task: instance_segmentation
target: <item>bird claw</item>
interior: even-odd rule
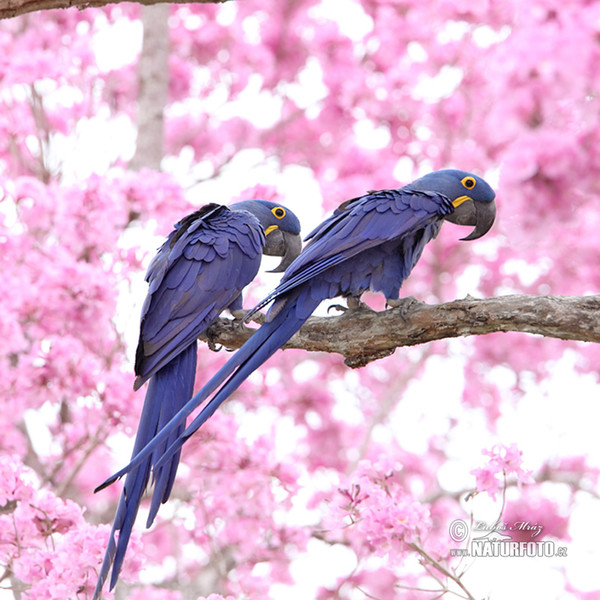
[[[374,312],[372,308],[360,300],[360,298],[355,296],[350,296],[346,298],[347,306],[336,304],[330,305],[327,312],[328,312],[332,309],[340,310],[339,311],[344,313],[350,311],[367,311]]]
[[[215,338],[217,337],[212,324],[205,330],[204,337],[205,335],[207,345],[212,352],[218,352],[222,350],[223,346],[215,342]]]
[[[230,311],[234,319],[234,323],[239,326],[244,325],[249,322],[253,322],[263,326],[266,318],[265,314],[259,311],[254,312],[249,319],[246,318],[250,311],[243,309],[238,310]]]
[[[218,352],[222,350],[223,346],[219,344],[217,344],[213,341],[209,339],[207,342],[207,344],[210,350],[214,352]]]
[[[266,319],[266,315],[263,313],[258,311],[254,313],[253,314],[249,321],[252,322],[256,323],[261,326],[265,324]]]
[[[399,310],[400,317],[406,322],[409,315],[414,310],[416,306],[422,304],[421,302],[414,297],[410,296],[405,298],[393,299],[386,298],[386,307]]]
[[[375,312],[374,310],[365,303],[360,300],[360,297],[354,296],[349,296],[347,299],[348,309],[352,311],[356,311],[357,310]]]
[[[328,307],[327,312],[328,313],[333,309],[337,310],[343,313],[349,310],[349,307],[341,305],[342,304],[333,304]]]
[[[246,315],[246,311],[242,310],[239,310],[231,313],[235,318],[230,322],[234,330],[238,331],[242,331],[245,327],[245,323],[244,319]]]

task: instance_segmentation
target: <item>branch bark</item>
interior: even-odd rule
[[[0,19],[5,19],[32,12],[46,10],[76,7],[81,10],[92,7],[101,7],[110,4],[117,4],[121,1],[99,0],[0,0]],[[179,3],[179,0],[136,0],[137,3],[148,6],[158,4],[163,2],[170,3]],[[194,0],[195,3],[223,3],[228,0]]]
[[[397,347],[415,345],[446,338],[512,331],[568,340],[600,343],[600,295],[580,297],[513,295],[478,300],[469,296],[464,299],[437,305],[430,305],[414,300],[399,308],[378,312],[368,310],[348,311],[337,317],[311,317],[301,329],[284,347],[315,351],[338,353],[345,357],[345,363],[352,368],[361,367],[375,360],[392,354]],[[208,331],[210,342],[232,349],[239,348],[256,331],[234,321],[221,318]]]

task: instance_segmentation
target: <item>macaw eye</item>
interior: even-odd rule
[[[472,189],[474,188],[476,184],[476,179],[471,176],[465,176],[461,181],[462,185],[466,188],[468,189]]]
[[[272,209],[271,210],[272,214],[278,219],[281,219],[285,217],[286,213],[285,209],[282,207],[280,207],[279,206]]]

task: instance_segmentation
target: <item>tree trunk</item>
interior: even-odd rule
[[[138,67],[138,77],[139,85],[136,120],[137,124],[137,135],[136,152],[129,166],[133,170],[144,168],[159,170],[164,153],[164,109],[168,100],[169,74],[169,33],[168,20],[170,8],[168,4],[159,4],[152,6],[142,6],[143,45]]]

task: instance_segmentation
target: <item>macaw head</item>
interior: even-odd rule
[[[453,212],[444,218],[449,221],[456,224],[474,226],[474,230],[462,240],[473,240],[481,237],[487,233],[493,224],[496,216],[495,193],[488,183],[476,175],[463,171],[451,169],[446,169],[433,172],[424,176],[410,184],[410,188],[419,191],[428,192],[437,192],[444,195],[450,199],[454,208]]]
[[[283,206],[266,200],[246,200],[230,205],[231,210],[245,210],[253,214],[259,221],[264,231],[266,238],[266,242],[263,248],[263,254],[271,256],[278,256],[282,257],[280,264],[269,272],[284,272],[287,268],[300,253],[302,246],[300,234],[300,223],[294,212]]]

